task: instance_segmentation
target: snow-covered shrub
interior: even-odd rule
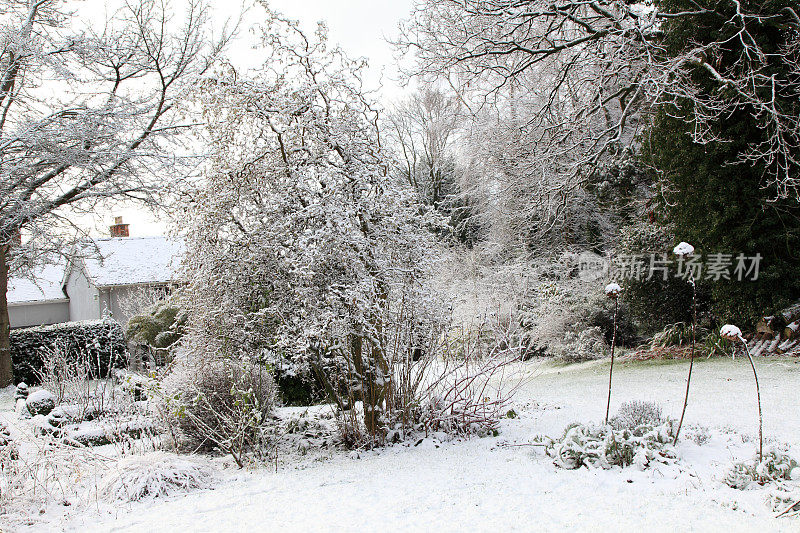
[[[653,335],[651,342],[651,349],[666,347],[689,345],[692,340],[692,324],[679,322],[665,326],[662,330]],[[696,340],[701,339],[708,331],[701,328],[697,328],[696,333]]]
[[[627,429],[632,430],[642,425],[657,426],[661,425],[664,421],[661,407],[657,404],[653,402],[632,400],[622,403],[616,415],[609,420],[609,424],[616,430],[620,430]]]
[[[88,365],[90,375],[95,378],[108,376],[112,368],[125,366],[127,350],[123,329],[118,322],[107,318],[99,320],[72,322],[12,330],[10,338],[14,378],[30,384],[37,384],[43,368],[43,358],[55,350],[61,350],[68,361],[79,361]]]
[[[726,339],[715,329],[713,329],[705,336],[696,348],[700,356],[709,357],[717,355],[726,355],[731,352],[732,341]],[[698,327],[698,332],[701,332],[698,338],[702,335],[703,329]]]
[[[614,305],[608,298],[595,299],[587,310],[587,314],[583,322],[590,327],[598,327],[602,330],[605,340],[609,344],[612,342],[614,317],[613,311]],[[618,302],[616,341],[617,346],[630,346],[634,345],[638,342],[639,338],[636,327],[631,318],[630,312],[626,301],[622,300]]]
[[[599,327],[590,327],[576,333],[569,333],[565,335],[564,344],[558,347],[555,352],[562,360],[569,362],[577,362],[601,358],[605,356],[609,350],[602,331]]]
[[[221,359],[179,368],[169,385],[171,402],[169,413],[185,440],[184,444],[191,449],[207,451],[217,448],[230,455],[242,467],[249,452],[259,453],[265,445],[263,427],[275,405],[277,390],[269,368],[261,364],[239,359]]]
[[[627,277],[622,283],[626,296],[626,302],[631,316],[639,325],[642,334],[650,334],[671,323],[691,321],[692,290],[685,280],[670,274],[665,281],[658,273],[648,279],[645,266],[645,274],[638,279],[632,276]],[[655,254],[659,260],[673,249],[674,240],[672,227],[640,220],[621,229],[616,253],[620,255]],[[701,309],[705,298],[704,291],[700,290]],[[647,255],[644,260],[648,262],[651,258]]]
[[[512,365],[519,358],[514,354],[508,354],[463,361],[450,365],[432,364],[426,373],[425,384],[417,390],[414,398],[415,408],[410,410],[422,430],[426,433],[440,431],[453,435],[473,435],[484,436],[497,434],[500,421],[509,412],[508,406],[519,383]]]
[[[169,361],[169,351],[183,336],[188,318],[187,312],[179,307],[179,302],[175,296],[166,300],[159,301],[139,314],[132,316],[128,321],[125,332],[127,340],[150,351],[150,356],[155,358],[157,364],[163,364]]]
[[[516,316],[522,330],[523,344],[533,350],[557,357],[570,356],[574,354],[580,332],[587,327],[584,318],[588,316],[593,306],[588,284],[578,279],[569,279],[568,274],[560,271],[558,262],[554,265],[547,264],[542,267],[547,274],[537,285],[531,297],[520,303]]]
[[[556,440],[545,437],[538,438],[545,444],[545,452],[554,459],[554,464],[565,469],[576,469],[582,467],[607,469],[615,466],[622,467],[633,465],[640,469],[645,469],[654,462],[667,463],[674,461],[675,455],[671,443],[674,433],[672,422],[668,421],[662,424],[654,426],[645,424],[632,429],[615,430],[610,425],[572,424],[567,427],[563,436]]]
[[[699,446],[703,446],[709,442],[711,438],[711,434],[709,428],[703,425],[690,425],[685,433],[686,438],[692,441]]]
[[[4,468],[8,462],[17,458],[17,453],[16,446],[13,440],[9,429],[4,421],[0,420],[0,473]]]
[[[42,415],[47,415],[56,407],[56,400],[53,394],[45,389],[41,389],[34,392],[29,395],[26,401],[26,407],[31,416]]]
[[[569,270],[564,270],[563,265],[575,263],[575,257],[565,256],[562,260],[540,266],[540,277],[535,294],[521,304],[516,315],[522,331],[523,344],[530,352],[558,357],[571,362],[598,358],[606,355],[614,334],[614,301],[606,296],[602,290],[603,284],[597,280],[580,279]],[[628,311],[627,301],[617,301],[617,345],[629,345],[638,341],[637,331]]]
[[[8,508],[13,494],[18,490],[19,474],[18,461],[19,457],[17,445],[12,439],[9,429],[4,422],[0,419],[0,508]]]
[[[753,460],[734,463],[724,475],[723,482],[730,487],[741,490],[747,489],[755,484],[763,485],[784,480],[794,479],[798,474],[797,469],[800,465],[797,460],[790,456],[785,448],[771,445],[764,453],[760,462],[757,455]]]
[[[112,467],[112,471],[101,480],[97,490],[99,496],[111,502],[126,502],[154,499],[198,489],[204,489],[212,487],[216,478],[214,470],[208,465],[189,457],[160,452],[156,452],[140,456],[134,456],[123,459]]]
[[[73,357],[69,352],[65,342],[57,342],[52,348],[43,349],[40,353],[41,361],[41,367],[35,371],[38,381],[43,388],[52,392],[55,397],[56,403],[84,401],[90,390],[89,382],[91,378],[91,363],[87,357]]]
[[[290,406],[305,406],[317,404],[326,399],[327,394],[325,390],[324,384],[307,360],[297,357],[288,357],[285,353],[272,350],[264,350],[258,359],[271,368],[279,393],[282,404]]]

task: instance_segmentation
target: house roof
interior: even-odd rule
[[[120,237],[114,238],[98,239],[84,245],[80,249],[89,279],[98,287],[120,285],[125,285],[169,282],[175,279],[184,248],[183,242],[162,237]]]
[[[32,272],[31,279],[10,277],[9,282],[7,296],[9,304],[22,303],[28,303],[57,300],[66,300],[66,296],[62,290],[62,283],[65,267],[64,261],[60,260],[56,263],[38,267]]]

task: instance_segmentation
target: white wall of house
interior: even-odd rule
[[[12,328],[26,327],[52,324],[69,321],[70,319],[70,305],[67,299],[59,301],[28,302],[14,303],[10,303],[8,307],[10,323]]]
[[[66,287],[66,291],[69,297],[69,320],[73,321],[97,319],[101,318],[101,310],[102,310],[99,291],[87,278],[81,264],[77,262],[71,270],[67,279]]]
[[[130,318],[129,314],[124,310],[125,304],[129,302],[136,297],[137,292],[142,290],[136,286],[121,286],[109,289],[109,309],[114,319],[125,327]]]

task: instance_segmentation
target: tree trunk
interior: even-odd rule
[[[10,338],[10,323],[8,311],[7,295],[8,285],[8,274],[9,270],[6,259],[8,249],[8,245],[0,245],[0,388],[8,386],[13,383],[13,378],[11,361]]]
[[[379,350],[374,347],[368,349],[372,359],[368,365],[364,360],[364,338],[359,335],[351,335],[351,355],[355,371],[358,376],[359,388],[357,399],[362,400],[365,426],[372,439],[380,441],[383,437],[383,402],[386,395],[388,374],[385,362]]]

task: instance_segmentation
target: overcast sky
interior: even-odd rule
[[[380,95],[381,101],[388,102],[402,96],[403,89],[397,84],[397,72],[392,49],[385,39],[396,37],[398,24],[404,18],[408,18],[414,0],[270,0],[270,6],[290,18],[299,20],[304,30],[314,32],[319,21],[325,21],[328,25],[330,42],[339,44],[350,57],[367,57],[369,64],[365,79],[369,89],[376,89],[381,86]],[[150,214],[132,206],[118,206],[112,209],[100,209],[91,221],[87,219],[86,223],[94,228],[92,233],[99,237],[108,236],[108,227],[113,221],[113,216],[123,216],[125,222],[130,224],[131,236],[147,236],[164,234],[166,228]],[[247,28],[258,22],[264,11],[259,6],[249,9],[243,22],[240,38],[230,47],[229,54],[234,64],[238,64],[237,55],[245,64],[252,61],[250,49],[253,38]],[[238,14],[241,3],[236,0],[209,0],[217,23]],[[90,0],[79,9],[88,9],[94,2]]]

